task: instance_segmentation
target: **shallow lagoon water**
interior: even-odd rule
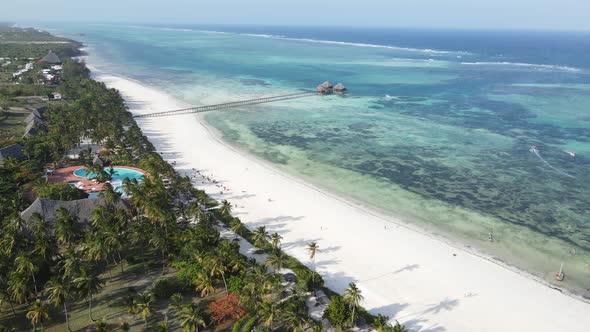
[[[518,36],[508,33],[495,39],[483,32],[480,39],[453,32],[435,40],[450,40],[445,47],[429,36],[437,33],[374,32],[367,40],[351,40],[355,34],[341,35],[342,42],[373,43],[399,47],[380,47],[288,39],[282,37],[245,35],[249,28],[225,28],[232,33],[203,32],[224,27],[186,27],[180,30],[157,27],[102,26],[64,27],[62,33],[84,32],[94,66],[99,70],[127,76],[157,87],[192,105],[208,104],[310,89],[325,79],[343,81],[351,91],[345,96],[318,96],[206,115],[206,120],[220,131],[226,141],[270,162],[285,171],[369,207],[398,216],[429,231],[444,235],[553,282],[553,274],[563,261],[568,278],[564,284],[582,295],[590,285],[590,194],[588,190],[590,158],[590,63],[583,57],[590,49],[587,35]],[[296,38],[336,40],[338,32],[293,30],[268,33]],[[488,233],[493,232],[496,242],[488,242]],[[539,155],[530,152],[531,145],[537,146]]]

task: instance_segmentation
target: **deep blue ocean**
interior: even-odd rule
[[[341,27],[290,27],[268,26],[220,25],[147,25],[152,27],[187,29],[255,34],[300,39],[308,39],[389,46],[419,49],[427,49],[471,53],[470,59],[481,61],[514,62],[520,63],[545,64],[576,67],[590,69],[590,32],[536,31],[498,31],[480,30],[476,31],[456,30],[408,29]],[[429,59],[428,54],[424,54],[422,58]]]

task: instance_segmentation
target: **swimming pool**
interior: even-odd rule
[[[110,182],[116,192],[123,194],[122,198],[126,196],[122,189],[122,182],[125,178],[134,179],[141,181],[145,174],[139,171],[127,168],[119,167],[113,167],[113,171],[112,178]],[[78,177],[91,179],[97,176],[93,173],[86,174],[84,167],[82,167],[75,170],[73,174]],[[105,168],[105,171],[109,172],[111,168]]]
[[[121,181],[126,178],[135,179],[139,179],[144,177],[144,173],[131,169],[120,167],[114,167],[113,169],[114,173],[112,175],[112,181],[110,182],[117,181]],[[91,179],[97,176],[91,172],[88,174],[85,173],[84,166],[74,171],[74,175],[84,178]],[[105,168],[105,171],[109,172],[111,168]]]

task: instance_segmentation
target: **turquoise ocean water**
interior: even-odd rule
[[[409,30],[254,27],[148,26],[120,26],[104,25],[64,26],[52,25],[49,30],[86,42],[93,66],[101,71],[127,76],[163,90],[189,104],[201,105],[312,89],[324,80],[343,82],[351,91],[345,96],[317,96],[225,112],[209,113],[205,119],[222,133],[224,139],[294,175],[374,209],[401,217],[409,222],[463,243],[554,283],[553,275],[563,261],[567,277],[564,285],[579,294],[590,296],[590,193],[588,189],[590,157],[590,34],[574,33],[421,31]],[[488,242],[488,233],[493,232],[496,242]]]

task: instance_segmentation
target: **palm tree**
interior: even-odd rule
[[[170,305],[176,309],[178,311],[182,308],[183,302],[183,295],[180,293],[175,293],[171,295],[169,299],[169,305]]]
[[[255,312],[258,307],[258,305],[262,300],[263,296],[268,293],[268,291],[272,289],[273,285],[270,277],[267,273],[265,267],[257,264],[253,266],[246,276],[246,284],[240,293],[240,301],[242,302],[251,304],[255,308]]]
[[[77,217],[70,214],[68,210],[63,207],[59,207],[56,211],[57,215],[55,222],[55,235],[58,243],[66,245],[70,247],[80,238],[81,232]]]
[[[268,327],[272,332],[273,330],[275,321],[279,320],[280,316],[280,311],[277,307],[274,302],[268,301],[262,302],[262,304],[258,312],[261,320],[264,326]]]
[[[148,292],[140,293],[138,297],[134,301],[135,311],[144,321],[146,332],[148,329],[148,317],[152,314],[153,310],[153,306],[154,298],[152,294]]]
[[[26,318],[28,318],[33,326],[33,331],[37,331],[36,330],[37,323],[41,325],[41,330],[44,331],[44,321],[49,318],[47,307],[42,303],[40,299],[36,299],[32,306],[26,314]]]
[[[267,231],[265,226],[260,226],[254,231],[252,236],[254,241],[254,245],[259,248],[263,249],[266,245],[269,235]]]
[[[214,277],[218,275],[221,276],[224,284],[226,293],[228,293],[227,283],[226,282],[225,277],[225,273],[227,269],[227,267],[224,261],[218,256],[214,254],[211,254],[206,261],[206,264],[210,272],[211,277]]]
[[[315,296],[315,278],[316,268],[315,259],[316,255],[319,251],[319,247],[317,243],[316,242],[312,242],[308,244],[307,249],[310,254],[310,258],[312,261],[313,265],[312,280],[312,285]]]
[[[170,328],[168,322],[167,314],[165,312],[164,316],[164,320],[158,324],[157,329],[156,327],[156,332],[166,332],[170,331]]]
[[[381,314],[378,314],[375,318],[373,323],[372,326],[378,332],[389,332],[392,327],[390,323],[389,322],[389,317]]]
[[[222,204],[219,211],[220,211],[221,214],[225,216],[229,216],[231,214],[232,210],[232,206],[230,202],[226,200],[224,200],[221,202]]]
[[[111,206],[120,201],[121,197],[120,193],[116,192],[110,183],[106,183],[103,188],[103,189],[104,190],[99,193],[99,197],[104,198],[105,202]]]
[[[283,268],[287,260],[287,256],[281,251],[279,250],[271,253],[267,258],[265,262],[265,265],[273,268],[275,272],[277,272]]]
[[[68,283],[63,282],[63,280],[57,278],[53,278],[52,280],[48,281],[45,287],[44,291],[47,295],[48,299],[52,303],[57,306],[63,305],[64,313],[67,325],[68,331],[72,332],[71,331],[68,313],[67,304],[67,300],[71,295],[71,291],[70,287]]]
[[[203,311],[197,304],[192,303],[182,308],[178,315],[180,319],[180,323],[183,328],[185,332],[199,332],[199,326],[205,327],[206,325],[204,318]]]
[[[8,281],[8,286],[7,290],[11,297],[16,303],[21,304],[27,302],[30,294],[29,288],[27,286],[26,277],[22,274],[15,271],[10,273]]]
[[[198,201],[194,201],[190,203],[189,204],[187,210],[188,217],[190,217],[191,221],[195,221],[199,222],[205,219],[206,215],[201,208],[200,204]]]
[[[239,219],[235,218],[231,223],[231,231],[235,233],[236,237],[235,237],[237,240],[238,235],[242,235],[240,234],[245,230],[245,226],[243,224]]]
[[[279,249],[282,238],[283,237],[279,234],[275,232],[270,237],[271,243],[273,250],[277,250]]]
[[[293,303],[288,304],[285,309],[283,316],[285,321],[288,326],[293,331],[305,331],[309,321],[306,320],[305,311],[300,310],[301,307]]]
[[[316,255],[319,251],[319,247],[317,243],[316,242],[312,242],[308,244],[307,249],[310,254],[310,259],[315,260],[315,257]]]
[[[355,310],[359,308],[361,302],[364,298],[361,293],[361,291],[354,282],[351,282],[348,288],[345,289],[343,297],[344,302],[349,305],[352,311],[351,320],[354,325],[356,321],[355,316]]]
[[[310,328],[311,332],[325,332],[325,330],[323,326],[323,323],[320,321],[311,320],[310,324]]]
[[[125,177],[122,181],[122,190],[126,197],[128,197],[130,196],[132,191],[134,190],[133,183],[128,177]]]
[[[74,279],[73,281],[82,296],[86,297],[88,301],[88,306],[89,318],[93,321],[95,321],[92,316],[92,303],[93,295],[97,293],[101,288],[104,282],[97,274],[89,272],[87,269],[83,269],[80,277]]]
[[[406,327],[402,325],[396,320],[396,324],[393,327],[392,332],[407,332],[409,331]]]
[[[52,256],[55,251],[55,243],[51,235],[51,231],[49,225],[43,218],[41,214],[37,212],[34,212],[31,217],[32,220],[30,225],[30,229],[32,234],[34,238],[34,248],[33,252],[39,255],[44,259],[48,259]]]
[[[215,288],[213,284],[213,282],[209,274],[203,273],[205,272],[201,272],[197,274],[197,276],[194,281],[196,291],[200,291],[201,293],[201,297],[205,297],[214,293],[215,292]]]
[[[82,266],[81,263],[81,258],[79,253],[74,249],[69,249],[61,258],[59,262],[60,271],[64,277],[70,278],[74,278],[80,274]]]
[[[35,274],[38,270],[38,268],[31,258],[24,254],[20,254],[15,260],[16,272],[20,273],[24,275],[29,275],[33,281],[34,291],[35,297],[38,297],[38,292],[36,283]]]
[[[11,227],[4,227],[0,236],[0,249],[1,253],[7,256],[12,255],[15,250],[19,245],[23,238],[18,231]]]

